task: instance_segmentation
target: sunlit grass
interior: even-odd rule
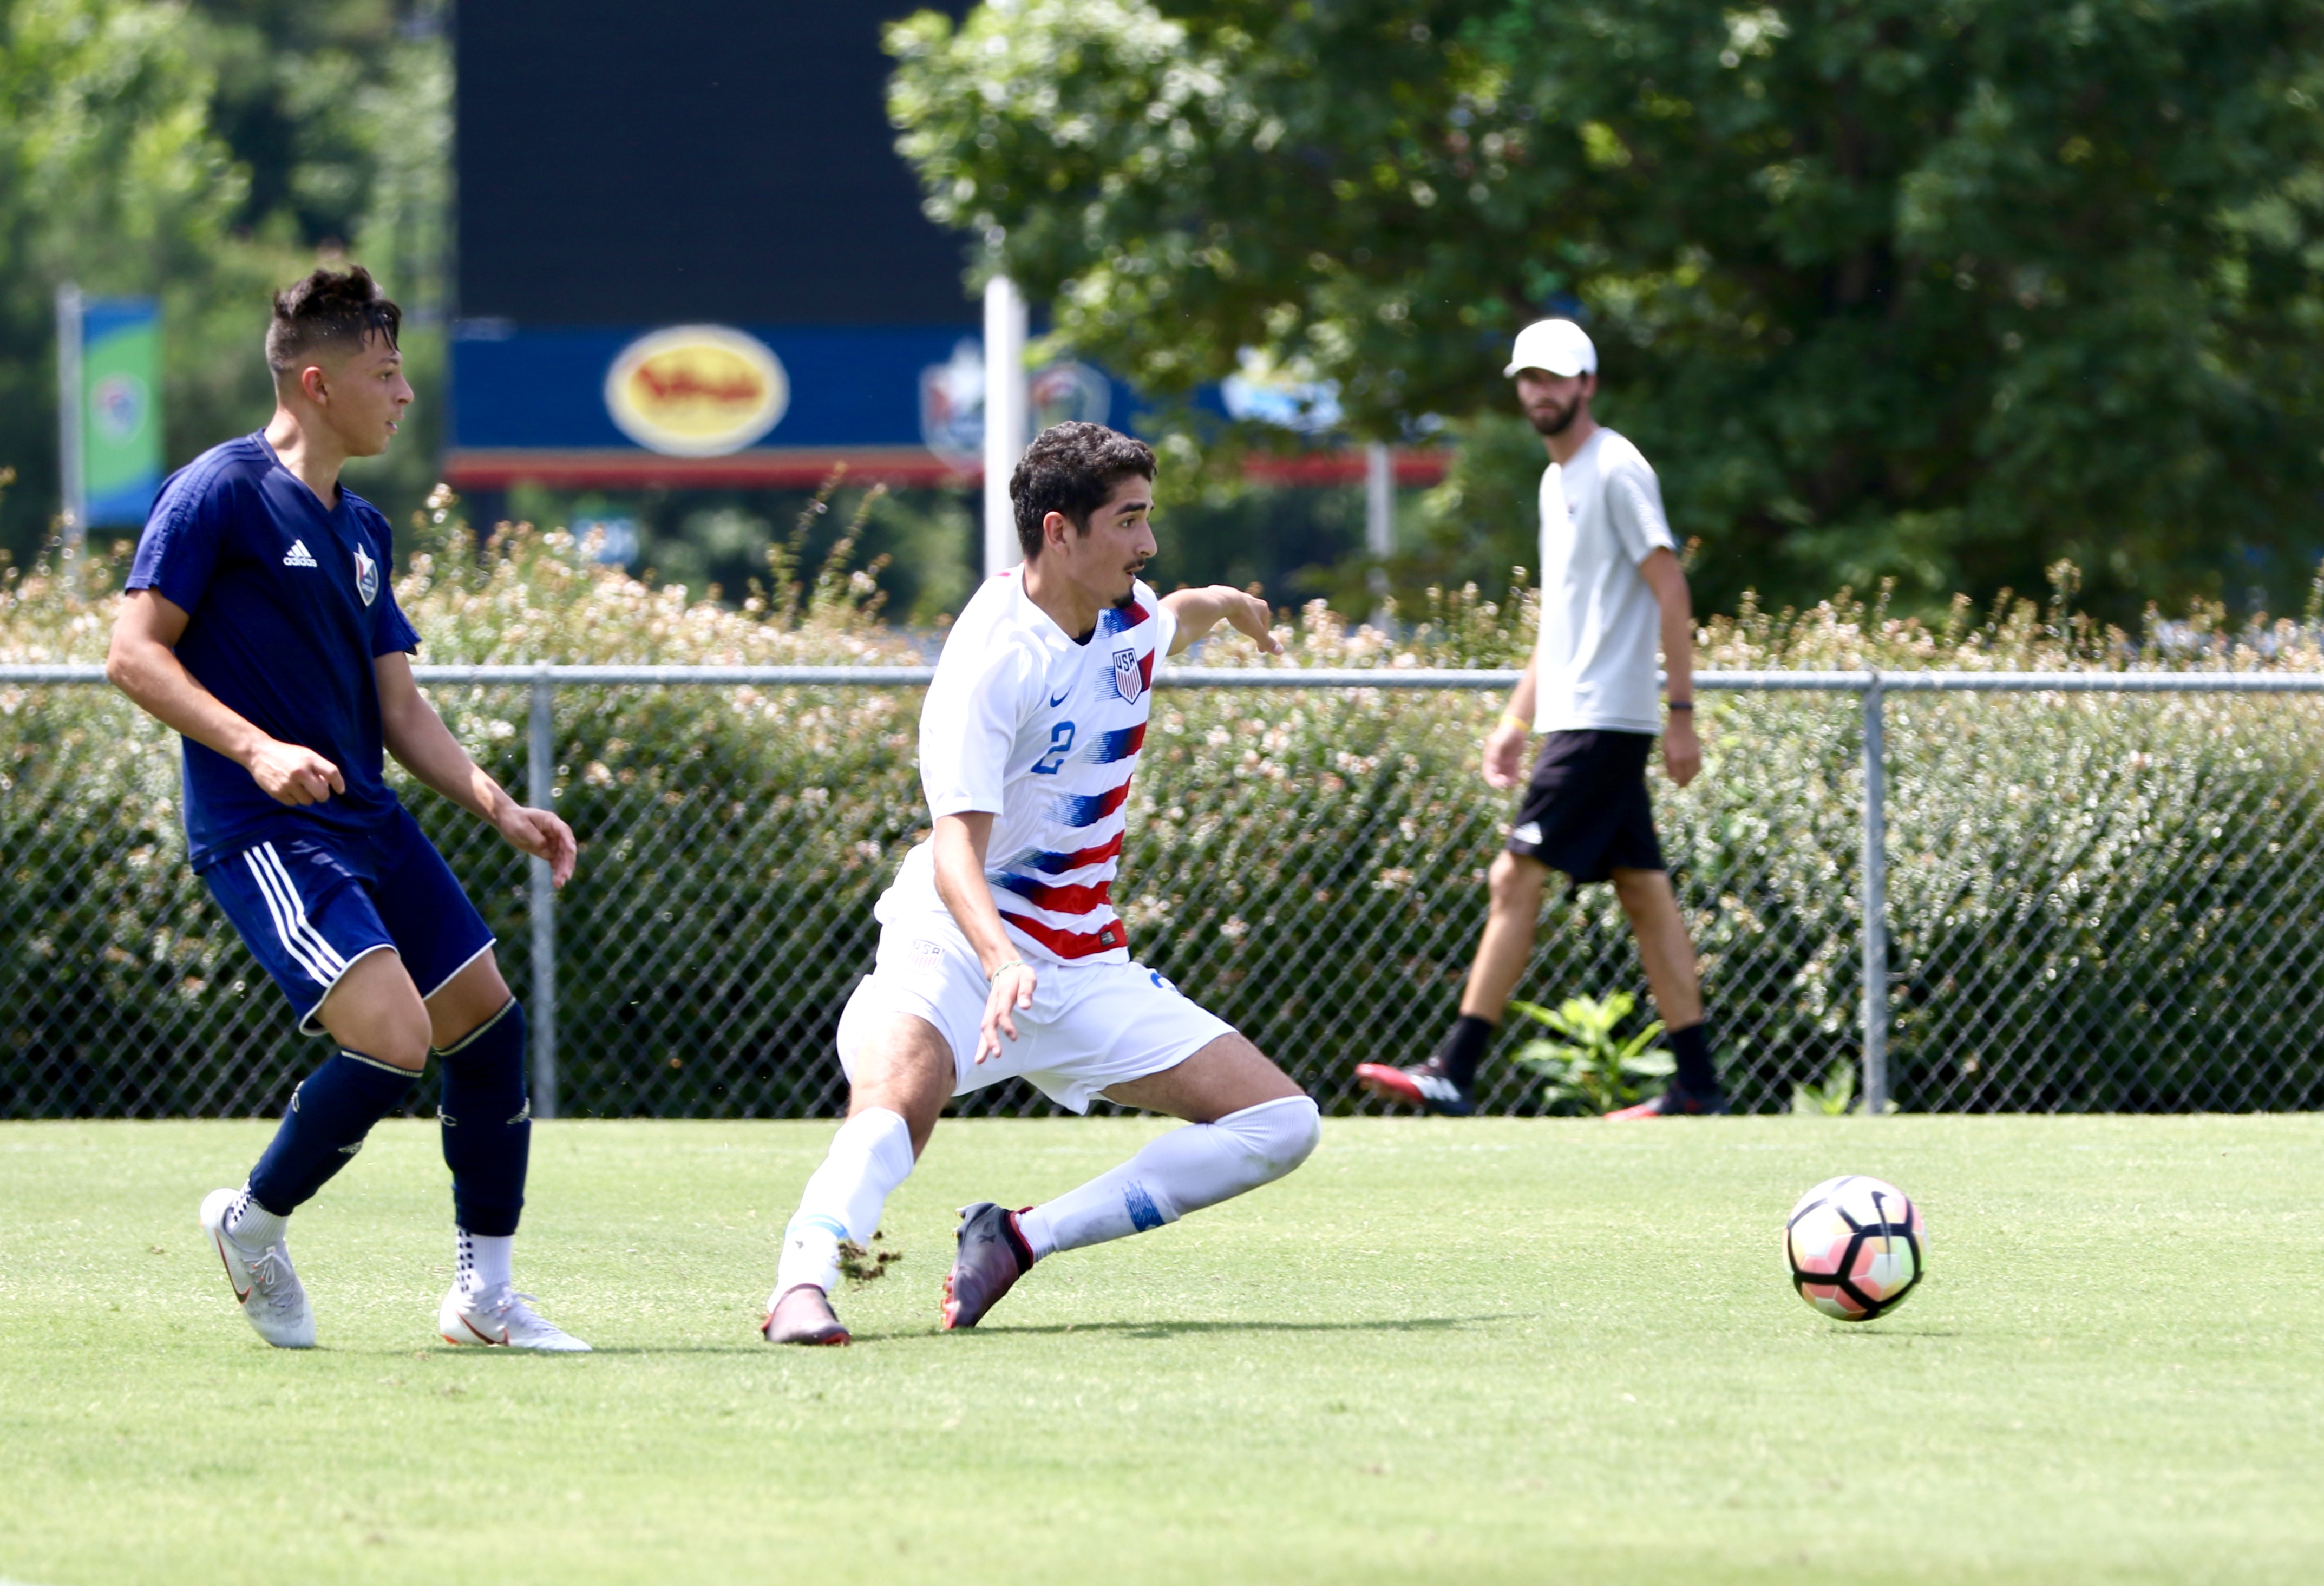
[[[432,1338],[433,1305],[450,1271],[445,1185],[431,1127],[394,1122],[294,1225],[293,1245],[319,1310],[320,1350],[271,1352],[244,1328],[192,1220],[202,1191],[236,1178],[268,1131],[263,1123],[0,1125],[0,1190],[11,1210],[0,1286],[0,1576],[51,1586],[198,1580],[643,1581],[2142,1581],[2309,1580],[2324,1539],[2318,1241],[2324,1129],[2317,1119],[1894,1119],[1671,1122],[1331,1120],[1319,1154],[1287,1182],[1153,1234],[1045,1264],[973,1335],[934,1327],[954,1205],[1045,1196],[1118,1159],[1160,1123],[1131,1120],[949,1123],[890,1210],[890,1275],[839,1303],[860,1341],[849,1351],[770,1351],[753,1333],[783,1219],[829,1134],[828,1124],[568,1123],[542,1126],[518,1277],[599,1352],[556,1359],[447,1350]],[[1798,1191],[1840,1170],[1882,1175],[1918,1196],[1931,1222],[1931,1277],[1893,1318],[1853,1330],[1819,1318],[1789,1291],[1775,1231]]]

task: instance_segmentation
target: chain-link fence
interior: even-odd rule
[[[2323,1102],[2324,677],[2258,673],[1794,673],[1702,675],[1707,771],[1683,792],[1657,780],[1659,822],[1701,956],[1721,1065],[1738,1107],[1766,1111],[1845,1067],[1877,1109],[2163,1111],[2311,1108]],[[572,1115],[795,1116],[835,1112],[844,1098],[831,1034],[875,939],[871,905],[927,822],[912,761],[923,673],[902,669],[672,669],[420,668],[433,700],[483,764],[570,819],[584,842],[581,871],[561,895],[477,822],[422,790],[406,797],[499,934],[502,966],[532,1015],[538,1111]],[[1246,1032],[1335,1110],[1369,1106],[1348,1077],[1356,1061],[1425,1056],[1454,1013],[1510,802],[1474,775],[1474,754],[1508,674],[1184,669],[1161,675],[1118,894],[1137,954]],[[318,1056],[183,862],[174,740],[79,667],[0,668],[0,1117],[268,1113]],[[1536,1000],[1644,989],[1633,948],[1609,888],[1555,897],[1521,993]],[[1535,1111],[1539,1083],[1510,1062],[1514,1028],[1484,1076],[1489,1108]],[[1014,1083],[964,1100],[966,1111],[1042,1111],[1038,1095]]]

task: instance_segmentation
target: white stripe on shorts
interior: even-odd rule
[[[286,951],[316,982],[328,988],[346,968],[346,962],[309,921],[300,896],[271,844],[263,844],[244,854]]]
[[[270,842],[260,845],[268,865],[273,873],[297,929],[309,944],[318,958],[330,968],[333,979],[346,972],[349,963],[309,920],[305,909],[304,903],[286,866]]]
[[[255,880],[263,899],[285,949],[291,958],[315,980],[327,983],[330,977],[309,956],[286,919],[283,907],[272,891],[272,878],[256,849],[244,853],[245,862]]]

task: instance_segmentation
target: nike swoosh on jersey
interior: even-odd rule
[[[1048,700],[1049,706],[1054,708],[1063,704],[1072,691],[1071,684],[1067,688]]]

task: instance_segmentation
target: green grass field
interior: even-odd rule
[[[784,1216],[829,1135],[828,1124],[561,1123],[540,1127],[519,1279],[599,1352],[556,1359],[447,1349],[432,1337],[433,1306],[449,1276],[447,1195],[432,1125],[392,1123],[293,1228],[323,1347],[271,1352],[243,1324],[193,1218],[201,1193],[238,1177],[270,1131],[264,1123],[0,1124],[0,1579],[56,1586],[149,1581],[2311,1581],[2324,1576],[2323,1119],[1753,1119],[1621,1128],[1592,1122],[1333,1120],[1309,1166],[1280,1185],[1153,1234],[1045,1264],[973,1334],[939,1334],[935,1307],[957,1203],[1043,1197],[1113,1162],[1161,1124],[1129,1120],[948,1122],[887,1222],[902,1261],[841,1305],[859,1340],[850,1351],[771,1351],[753,1334]],[[1775,1232],[1799,1191],[1843,1170],[1890,1176],[1919,1199],[1931,1223],[1932,1276],[1892,1318],[1853,1329],[1816,1316],[1788,1288]]]

